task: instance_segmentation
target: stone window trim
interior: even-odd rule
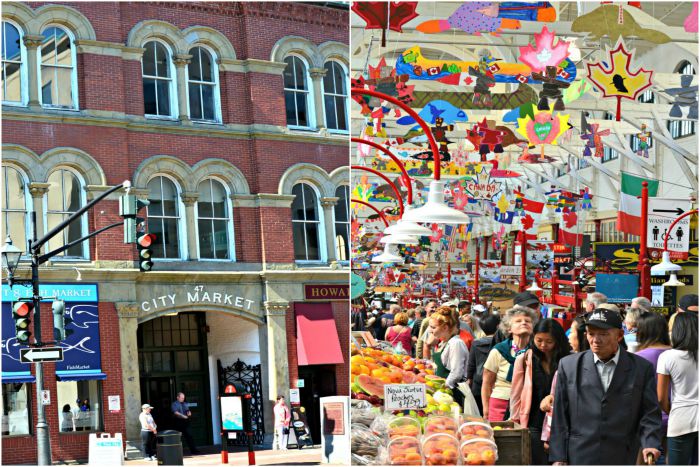
[[[186,69],[186,79],[187,83],[185,87],[187,107],[187,115],[194,123],[215,124],[223,124],[220,91],[220,77],[219,72],[221,61],[215,50],[205,44],[199,43],[192,44],[188,54],[192,57],[196,49],[200,49],[208,53],[211,63],[211,73],[212,81],[196,81],[190,79],[189,66],[191,59]],[[202,86],[208,86],[212,87],[212,103],[214,115],[214,119],[208,119],[204,118],[196,119],[192,118],[192,110],[190,107],[190,84]]]
[[[213,215],[205,218],[200,218],[199,205],[199,198],[195,204],[194,214],[197,222],[193,222],[196,233],[193,237],[196,243],[197,257],[197,261],[228,262],[236,262],[235,247],[235,235],[233,205],[233,196],[230,192],[226,183],[216,177],[210,176],[200,181],[199,185],[208,181],[212,181],[220,184],[225,192],[226,213],[226,217],[217,217]],[[224,220],[226,225],[228,258],[202,258],[201,255],[199,242],[200,238],[199,223],[201,219],[212,220]]]
[[[317,85],[320,79],[319,70],[310,67],[309,60],[303,55],[295,53],[289,53],[284,59],[285,62],[290,58],[299,60],[303,66],[304,88],[300,88],[298,85],[292,88],[287,87],[286,82],[284,85],[285,102],[287,93],[292,93],[296,94],[303,93],[305,97],[306,116],[307,120],[306,125],[295,125],[287,123],[287,127],[292,130],[300,130],[305,131],[318,129],[317,122],[323,121],[322,115],[318,114],[318,100]],[[294,60],[286,66],[297,66]],[[299,113],[297,108],[294,113],[299,121]]]
[[[154,119],[173,120],[183,116],[178,113],[181,109],[179,104],[181,103],[179,78],[181,73],[180,68],[186,66],[190,57],[189,55],[185,56],[174,55],[171,45],[166,41],[159,38],[150,38],[142,44],[144,51],[149,43],[154,42],[164,47],[167,53],[167,63],[168,77],[157,76],[159,70],[156,70],[156,75],[146,75],[144,72],[144,62],[145,52],[141,59],[142,75],[142,80],[151,79],[168,82],[168,97],[169,113],[165,114],[149,114],[145,112],[145,83],[144,86],[144,116],[148,119]],[[158,108],[158,91],[154,89],[156,100],[156,105]]]
[[[75,34],[71,29],[61,24],[51,22],[44,26],[40,35],[42,38],[42,44],[45,37],[45,31],[54,28],[64,31],[70,42],[71,66],[60,65],[56,64],[50,65],[43,63],[40,44],[36,51],[37,69],[37,80],[39,103],[43,108],[52,110],[65,111],[80,111],[79,102],[78,75],[77,71],[78,69],[77,56],[75,42]],[[70,68],[71,72],[71,85],[70,89],[71,99],[71,106],[65,106],[43,103],[43,92],[41,92],[44,67],[57,69],[64,68]],[[28,42],[24,42],[27,46]]]
[[[162,219],[175,218],[178,242],[177,247],[177,256],[161,258],[155,256],[150,259],[154,262],[164,262],[183,261],[189,259],[188,257],[191,253],[191,249],[187,248],[189,239],[186,225],[187,226],[192,218],[191,211],[198,196],[198,193],[192,193],[184,191],[182,183],[175,177],[167,173],[161,172],[157,172],[150,177],[145,185],[146,187],[152,181],[157,178],[163,178],[169,181],[174,185],[176,201],[176,216],[171,216],[163,214],[158,216],[154,214],[148,213],[148,231],[154,234],[154,229],[150,224],[151,220]],[[148,194],[148,200],[152,199],[149,191],[147,187]],[[162,180],[161,182],[161,200],[162,198]],[[165,244],[163,248],[165,252]],[[162,239],[157,240],[162,242]]]
[[[342,61],[333,58],[324,63],[323,75],[322,75],[320,80],[322,91],[325,121],[329,132],[344,135],[349,134],[350,119],[349,110],[349,98],[350,80],[348,68]],[[344,117],[346,129],[336,128],[329,128],[328,121],[327,109],[325,105],[325,100],[326,96],[337,97],[344,97]],[[328,69],[325,67],[330,64],[335,64],[340,67],[343,77],[343,88],[339,94],[337,89],[333,91],[326,89],[324,77],[328,74]],[[333,108],[337,114],[338,110],[337,107],[334,104]],[[336,126],[339,118],[336,115]]]
[[[50,188],[50,184],[47,184],[46,189],[41,191],[43,192],[42,206],[42,213],[37,213],[37,216],[41,216],[42,220],[36,222],[42,222],[44,227],[42,231],[38,231],[40,236],[48,232],[52,227],[49,223],[49,214],[70,214],[74,211],[61,210],[63,211],[49,211],[49,205],[48,200],[49,196],[57,196]],[[79,192],[80,198],[79,203],[80,207],[84,206],[87,202],[87,186],[86,181],[82,174],[72,166],[62,165],[57,165],[48,175],[46,179],[48,181],[53,174],[58,171],[66,171],[71,173],[77,180],[77,182],[80,186]],[[53,257],[51,261],[57,262],[66,261],[90,261],[90,254],[89,241],[84,241],[80,246],[82,249],[82,255],[68,255],[68,249],[62,254]],[[84,215],[74,222],[81,224],[81,228],[80,237],[84,236],[89,232],[88,217]],[[56,248],[50,240],[44,247],[46,254]],[[59,235],[68,233],[65,228]],[[61,196],[65,197],[65,193],[61,192]]]
[[[313,264],[324,263],[328,261],[328,251],[326,239],[327,237],[327,222],[328,216],[325,211],[329,208],[323,208],[321,201],[321,196],[319,188],[313,184],[305,180],[300,180],[294,185],[293,189],[302,184],[302,194],[303,192],[303,186],[309,187],[313,193],[315,198],[315,204],[314,209],[317,219],[313,220],[306,219],[306,199],[304,199],[304,219],[294,219],[294,215],[292,212],[292,225],[303,223],[304,227],[305,249],[305,254],[307,258],[309,255],[307,224],[315,224],[317,229],[317,234],[316,239],[318,246],[318,258],[316,259],[295,259],[295,263],[300,264]]]

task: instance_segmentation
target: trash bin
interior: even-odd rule
[[[167,430],[162,432],[157,433],[157,457],[158,465],[184,465],[183,460],[183,451],[181,441],[181,434],[179,431],[171,430]]]

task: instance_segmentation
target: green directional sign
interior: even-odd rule
[[[351,277],[351,298],[354,299],[360,296],[364,293],[366,289],[366,285],[364,279],[358,275],[352,272]]]

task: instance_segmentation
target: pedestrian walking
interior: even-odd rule
[[[152,406],[146,403],[142,405],[142,411],[139,417],[141,428],[141,432],[142,450],[144,454],[144,459],[152,461],[157,460],[156,453],[156,440],[157,426],[151,414]]]
[[[408,318],[406,313],[400,312],[394,315],[393,324],[386,331],[385,340],[391,344],[395,351],[405,353],[409,355],[412,355],[412,350],[411,329],[407,326]]]
[[[289,409],[286,405],[284,396],[278,396],[277,401],[273,409],[274,421],[273,450],[287,450],[288,439],[291,416]]]
[[[657,367],[658,379],[657,394],[659,403],[663,411],[669,414],[667,438],[668,442],[668,465],[698,465],[698,317],[696,313],[679,313],[676,317],[672,330],[671,341],[672,349],[660,354]],[[669,392],[673,395],[669,399]]]
[[[623,339],[622,321],[618,312],[599,308],[592,312],[586,323],[587,336],[591,349],[565,357],[560,361],[557,376],[550,441],[549,460],[556,465],[576,464],[581,465],[631,465],[636,462],[638,449],[643,448],[643,457],[653,456],[654,461],[659,458],[661,445],[661,415],[654,385],[654,369],[648,361],[624,350],[620,344]]]
[[[486,336],[474,341],[470,350],[467,367],[467,383],[470,387],[475,400],[479,409],[479,412],[483,414],[483,404],[481,395],[483,376],[483,367],[492,348],[496,343],[493,338],[500,323],[500,316],[495,314],[492,314],[481,317],[480,321],[480,326]]]
[[[176,399],[171,405],[171,409],[174,419],[176,430],[181,432],[182,436],[188,447],[191,454],[200,454],[200,452],[195,445],[194,440],[190,431],[190,423],[192,414],[188,404],[185,400],[186,396],[183,392],[178,392]]]

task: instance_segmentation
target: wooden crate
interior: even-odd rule
[[[513,421],[504,421],[502,422],[490,422],[492,427],[501,426],[504,430],[495,430],[494,435],[498,450],[498,460],[496,465],[529,465],[531,461],[531,443],[529,431]]]

